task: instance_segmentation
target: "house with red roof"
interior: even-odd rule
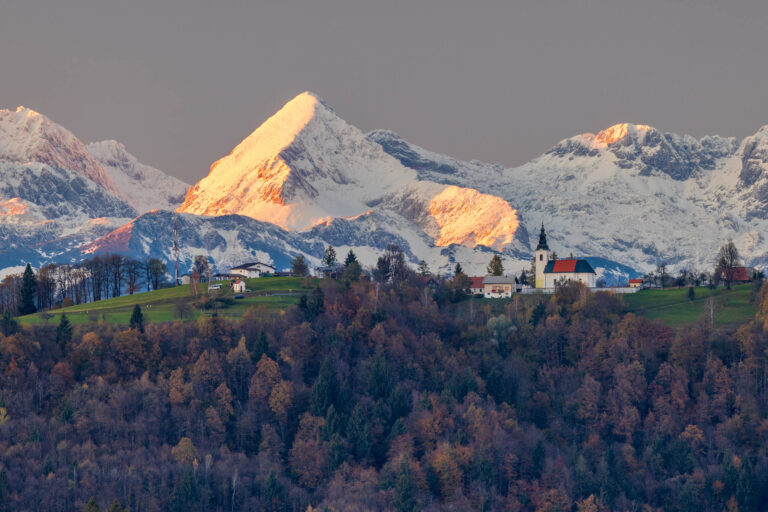
[[[748,283],[752,281],[756,272],[755,268],[751,267],[733,267],[730,272],[731,280],[730,278],[731,283]],[[721,274],[721,279],[724,280],[726,279],[726,270],[723,270]]]
[[[484,290],[483,283],[483,277],[470,277],[470,290],[471,294],[475,295],[479,295],[483,294]]]
[[[634,279],[629,279],[629,287],[632,288],[638,288],[642,287],[643,282],[642,278],[632,278]]]

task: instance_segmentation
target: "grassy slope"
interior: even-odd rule
[[[634,294],[624,296],[629,311],[651,319],[658,320],[671,327],[683,327],[697,322],[708,309],[708,300],[710,296],[714,296],[715,310],[715,327],[723,328],[736,326],[753,318],[755,314],[755,307],[750,301],[752,285],[738,285],[729,291],[722,288],[711,290],[705,287],[695,288],[695,297],[692,302],[687,298],[688,289],[643,290]]]
[[[180,301],[189,305],[184,319],[196,319],[203,315],[211,315],[214,310],[202,310],[194,305],[201,299],[193,295],[189,284],[176,287],[124,296],[56,310],[49,312],[54,316],[47,321],[51,323],[58,323],[58,316],[65,312],[71,323],[86,323],[101,320],[123,324],[128,324],[135,304],[140,304],[147,322],[163,322],[176,320],[178,316],[176,305]],[[251,306],[264,306],[272,310],[281,310],[298,303],[300,293],[308,291],[300,287],[301,278],[287,277],[283,278],[246,279],[248,291],[244,299],[236,299],[233,305],[221,308],[217,313],[221,316],[240,316]],[[40,324],[46,321],[38,314],[21,317],[19,321],[23,324]],[[211,291],[209,298],[219,296],[232,298],[233,294],[228,288],[226,282],[222,282],[222,291]],[[200,295],[206,294],[207,285],[199,285]]]

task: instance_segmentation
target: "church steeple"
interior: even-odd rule
[[[543,220],[542,223],[541,230],[540,232],[538,246],[537,244],[536,250],[542,250],[549,251],[549,248],[547,243],[545,230],[544,227]]]

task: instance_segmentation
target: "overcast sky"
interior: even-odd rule
[[[206,175],[211,163],[225,154],[293,96],[307,89],[317,93],[343,118],[365,131],[380,128],[392,129],[411,142],[458,158],[521,165],[566,137],[627,121],[650,124],[662,130],[701,136],[717,134],[744,138],[768,122],[768,2],[764,0],[495,0],[491,1],[345,0],[326,1],[256,0],[2,0],[0,7],[0,108],[28,106],[49,116],[87,142],[109,138],[121,141],[139,160],[193,183]]]

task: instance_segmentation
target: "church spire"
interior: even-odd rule
[[[540,232],[538,246],[537,244],[536,250],[544,250],[549,251],[549,248],[547,243],[545,230],[544,227],[543,220],[542,223],[541,230]]]

